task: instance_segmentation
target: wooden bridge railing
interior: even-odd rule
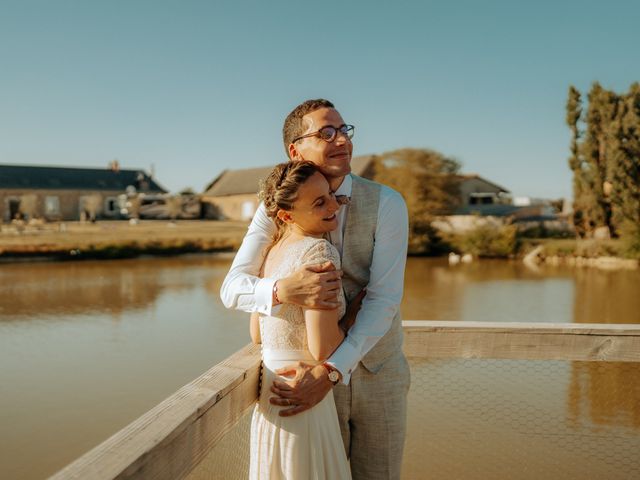
[[[239,419],[257,398],[260,369],[260,347],[253,345],[248,345],[181,389],[148,412],[53,476],[51,480],[74,479],[82,480],[93,479],[163,479],[172,480],[184,478]]]
[[[53,476],[52,480],[73,479],[181,479],[186,477],[237,422],[246,415],[248,408],[257,400],[260,366],[260,347],[248,345],[175,393],[157,406]],[[405,334],[404,350],[410,359],[474,358],[640,362],[640,325],[520,323],[500,323],[405,321],[403,325]]]

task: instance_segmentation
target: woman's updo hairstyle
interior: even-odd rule
[[[277,228],[272,241],[272,246],[283,236],[285,223],[276,216],[279,210],[291,211],[298,195],[299,188],[312,176],[319,171],[314,163],[307,161],[289,161],[277,165],[264,180],[261,181],[261,189],[259,195],[260,200],[264,203],[267,215],[272,218]]]

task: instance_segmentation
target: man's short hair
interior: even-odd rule
[[[332,102],[325,99],[312,99],[304,102],[293,109],[285,119],[283,127],[283,137],[284,147],[288,158],[289,155],[289,146],[293,141],[296,138],[304,134],[305,127],[303,124],[302,117],[311,112],[324,108],[335,108]]]

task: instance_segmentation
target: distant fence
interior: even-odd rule
[[[604,395],[617,395],[621,411],[633,416],[635,411],[621,399],[640,393],[640,325],[495,323],[404,321],[405,352],[411,363],[412,386],[409,398],[409,424],[403,470],[403,478],[511,478],[516,479],[584,477],[581,472],[608,472],[604,478],[630,478],[640,471],[636,453],[640,448],[640,416],[637,427],[625,420],[620,427],[584,417],[584,379],[591,379],[586,388],[600,390],[602,381],[617,375],[616,389],[626,391],[616,394],[609,380]],[[260,347],[248,345],[186,386],[128,426],[53,476],[54,480],[71,479],[177,479],[202,480],[247,478],[250,412],[259,392]],[[618,469],[608,470],[612,461]]]

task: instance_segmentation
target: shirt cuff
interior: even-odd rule
[[[262,278],[257,282],[255,289],[255,303],[257,307],[257,311],[262,314],[269,316],[272,314],[274,308],[273,303],[273,288],[276,282],[276,279]]]
[[[356,369],[361,358],[360,350],[358,349],[349,342],[349,337],[347,337],[331,356],[328,360],[327,363],[333,367],[341,373],[342,377],[341,383],[348,385],[350,381],[351,375],[355,369]]]

